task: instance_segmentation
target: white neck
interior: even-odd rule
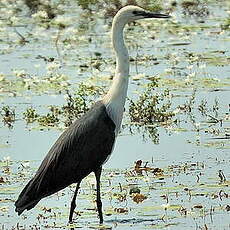
[[[120,127],[124,110],[124,106],[127,94],[128,85],[129,77],[129,57],[127,49],[125,45],[123,35],[123,31],[125,23],[117,17],[115,17],[113,21],[112,28],[112,44],[115,51],[116,57],[116,70],[114,78],[111,86],[108,92],[102,100],[106,107],[107,112],[112,120],[113,120],[116,126],[116,130],[114,131],[118,134]]]

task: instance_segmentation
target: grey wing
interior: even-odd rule
[[[29,209],[35,206],[38,201],[44,197],[52,194],[62,189],[75,182],[77,182],[102,165],[112,150],[115,139],[115,126],[112,120],[108,117],[104,104],[97,102],[91,110],[84,115],[81,119],[74,122],[57,140],[43,161],[34,177],[23,190],[15,204],[16,206],[16,210],[20,213],[25,209]]]

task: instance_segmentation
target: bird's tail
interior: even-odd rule
[[[29,181],[29,182],[22,191],[19,196],[16,202],[15,203],[16,208],[15,210],[18,214],[19,215],[25,210],[27,209],[28,210],[32,209],[40,200],[42,198],[36,197],[36,187],[38,186],[34,186],[36,183],[34,179],[33,179]]]

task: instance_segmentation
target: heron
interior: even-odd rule
[[[170,16],[166,14],[155,13],[145,10],[141,7],[129,5],[120,9],[114,17],[112,24],[112,44],[116,57],[116,68],[114,77],[111,85],[107,93],[90,108],[81,118],[74,121],[60,136],[51,148],[45,157],[33,178],[28,183],[21,192],[15,204],[16,208],[15,210],[19,215],[25,210],[29,210],[36,206],[40,200],[57,192],[74,183],[77,184],[70,206],[69,217],[69,223],[72,223],[74,211],[76,207],[76,198],[82,180],[92,172],[95,174],[96,182],[96,201],[100,224],[103,224],[103,219],[102,204],[100,192],[100,179],[103,165],[112,153],[113,147],[121,125],[127,93],[129,78],[129,58],[128,51],[125,44],[123,36],[123,31],[126,24],[140,19],[151,18],[169,18]]]

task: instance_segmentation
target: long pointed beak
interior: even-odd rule
[[[145,12],[143,16],[147,18],[169,18],[172,16],[165,14],[155,13],[149,12]]]

